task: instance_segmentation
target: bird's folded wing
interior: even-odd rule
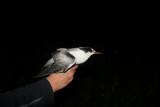
[[[50,58],[45,64],[43,67],[45,67],[43,68],[47,67],[51,66],[54,62],[53,58]]]
[[[67,52],[55,52],[50,60],[48,60],[41,70],[41,72],[35,77],[39,77],[46,76],[52,73],[63,72],[64,72],[69,69],[69,68],[75,64],[75,57]]]

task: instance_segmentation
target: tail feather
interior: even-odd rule
[[[63,72],[65,72],[65,67],[61,66],[56,65],[58,64],[53,64],[52,66],[48,67],[44,67],[42,68],[40,73],[34,77],[38,77],[36,78],[40,77],[47,76],[52,73]],[[62,70],[62,68],[63,68],[63,69]]]
[[[35,76],[34,77],[34,78],[38,78],[42,77],[47,76],[51,73],[48,72],[48,69],[44,69],[44,70]]]

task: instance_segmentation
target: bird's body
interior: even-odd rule
[[[76,64],[81,64],[85,62],[90,56],[97,53],[98,55],[98,52],[95,52],[94,49],[93,49],[89,47],[81,47],[77,48],[60,48],[56,50],[56,51],[52,53],[52,56],[46,63],[43,67],[41,72],[36,76],[38,77],[45,76],[50,74],[53,73],[61,72],[65,72],[72,66]]]

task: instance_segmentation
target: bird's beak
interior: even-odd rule
[[[93,52],[93,54],[101,54],[103,53],[97,52]]]

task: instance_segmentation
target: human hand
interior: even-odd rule
[[[67,86],[73,79],[74,73],[75,73],[77,68],[78,68],[78,65],[76,65],[74,66],[68,70],[66,71],[68,72],[62,73],[54,73],[49,75],[46,79],[48,80],[52,87],[53,91],[54,92],[55,92]]]

